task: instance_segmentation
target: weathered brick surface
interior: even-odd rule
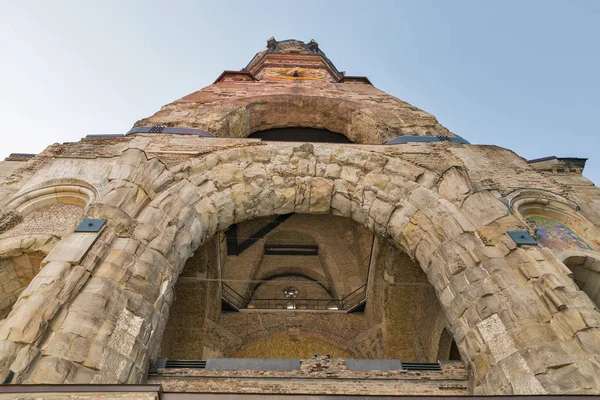
[[[39,391],[31,393],[18,391],[11,393],[0,393],[0,400],[11,400],[15,399],[24,400],[36,400],[40,399],[53,400],[159,400],[159,393],[135,392],[98,392],[88,391],[84,392],[62,391],[64,392],[57,391],[51,392]]]
[[[443,364],[443,370],[439,372],[383,371],[348,371],[343,360],[320,358],[302,360],[301,370],[295,371],[255,371],[249,370],[229,371],[175,369],[162,369],[150,374],[149,383],[162,385],[164,391],[183,392],[236,393],[287,394],[323,395],[328,394],[365,395],[468,395],[467,372],[461,362]]]
[[[14,236],[42,234],[49,234],[61,236],[65,233],[72,231],[79,222],[83,213],[83,209],[77,205],[73,205],[57,203],[32,212],[32,213],[24,217],[22,222],[9,232],[0,235],[0,240],[5,237]]]
[[[135,125],[161,125],[200,128],[224,137],[245,137],[254,132],[275,128],[305,126],[327,129],[334,132],[343,133],[355,142],[379,144],[398,136],[409,135],[439,135],[454,136],[451,132],[439,124],[433,116],[393,97],[370,85],[356,85],[344,83],[315,82],[311,81],[297,84],[292,87],[286,83],[219,83],[186,96],[175,102],[165,106],[154,116],[138,121]],[[184,120],[180,115],[187,115]]]
[[[276,50],[258,54],[249,65],[247,74],[241,79],[219,79],[212,85],[193,93],[165,106],[156,115],[137,121],[136,126],[148,126],[159,125],[201,128],[221,137],[245,137],[254,132],[273,128],[294,127],[309,127],[322,128],[348,136],[354,142],[379,144],[398,136],[413,135],[433,135],[456,136],[447,129],[440,125],[433,116],[376,88],[367,82],[356,84],[357,80],[345,79],[322,53],[296,41],[291,51],[284,42],[278,43]]]

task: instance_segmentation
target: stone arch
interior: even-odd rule
[[[74,229],[84,213],[85,208],[96,200],[97,192],[95,188],[83,181],[72,179],[65,180],[61,179],[42,183],[33,188],[18,194],[7,203],[6,208],[12,213],[14,222],[4,231],[0,233],[0,242],[4,239],[15,236],[42,235],[52,235],[60,237]]]
[[[43,259],[62,237],[71,232],[80,221],[86,207],[97,199],[97,192],[94,187],[83,181],[75,179],[59,179],[41,183],[30,189],[17,194],[5,205],[16,217],[15,222],[6,230],[0,234],[0,273],[4,283],[0,291],[0,314],[2,318],[6,317],[13,307],[19,296],[41,269]]]
[[[275,274],[267,273],[259,273],[256,277],[256,281],[251,287],[251,292],[264,281],[277,277],[293,275],[296,276],[304,276],[309,280],[317,283],[322,286],[326,291],[331,291],[331,288],[323,284],[327,280],[326,276],[322,274],[317,271],[306,271],[299,268],[287,266],[284,266],[275,271]]]
[[[0,320],[6,318],[17,301],[19,296],[27,287],[31,281],[39,272],[42,266],[42,260],[56,244],[59,239],[51,235],[38,235],[26,235],[13,237],[0,241]]]
[[[558,254],[559,259],[564,263],[571,272],[572,278],[578,288],[587,294],[599,310],[600,308],[600,254],[586,251],[568,250]]]
[[[220,137],[246,138],[253,133],[275,128],[304,127],[328,130],[345,136],[354,143],[363,143],[380,144],[402,134],[425,134],[430,131],[436,133],[451,134],[446,129],[437,126],[437,122],[431,115],[411,107],[401,108],[402,118],[418,120],[415,124],[406,124],[398,115],[397,110],[391,110],[386,107],[374,106],[372,102],[345,98],[343,96],[333,97],[306,92],[300,95],[285,93],[241,97],[224,102],[206,104],[202,99],[198,104],[205,111],[199,116],[197,106],[190,113],[189,126],[206,130]],[[175,106],[171,105],[165,107],[155,115],[137,122],[135,126],[154,125],[174,126],[175,122],[169,114],[177,107],[185,107],[199,100],[196,96],[199,92],[182,98]]]
[[[249,134],[274,128],[307,127],[321,129],[326,129],[332,132],[342,134],[354,142],[361,139],[357,132],[352,132],[353,128],[352,114],[361,108],[360,104],[345,99],[314,96],[279,95],[280,96],[259,96],[238,100],[245,103],[240,111],[242,118],[229,120],[229,136],[238,137],[247,137]],[[237,127],[234,123],[244,121],[248,121],[245,127]]]
[[[453,360],[461,360],[461,356],[455,341],[446,328],[444,328],[441,333],[439,338],[438,353],[437,359],[440,361]]]
[[[76,205],[83,208],[92,203],[96,200],[98,194],[96,189],[91,185],[86,182],[75,179],[68,180],[48,181],[38,185],[34,188],[20,193],[7,203],[7,207],[14,209],[24,215],[28,214],[35,210],[54,204],[67,204]]]
[[[538,215],[552,219],[572,229],[589,241],[592,245],[596,245],[600,244],[600,229],[585,218],[579,211],[579,207],[576,203],[557,194],[549,191],[537,189],[520,189],[508,195],[509,206],[514,215],[518,217],[521,221],[526,222],[528,217],[534,215]],[[596,250],[600,250],[599,245]],[[564,249],[556,249],[559,251]]]
[[[507,207],[489,191],[470,194],[460,208],[442,197],[423,176],[435,174],[400,158],[363,150],[305,144],[300,146],[266,145],[220,151],[192,160],[176,168],[181,173],[176,179],[162,165],[149,172],[142,151],[131,149],[124,153],[123,159],[141,158],[141,166],[118,176],[132,190],[138,191],[144,184],[154,188],[149,202],[131,208],[134,221],[129,237],[113,238],[106,250],[110,257],[96,259],[93,272],[68,308],[79,311],[52,326],[53,334],[44,341],[44,352],[27,371],[22,371],[14,377],[38,383],[63,381],[71,375],[97,382],[141,382],[150,359],[156,356],[172,300],[173,286],[184,263],[202,243],[233,223],[256,217],[287,213],[329,213],[350,218],[391,241],[419,263],[435,290],[454,338],[473,371],[472,385],[475,394],[524,393],[560,393],[577,390],[589,392],[600,385],[596,373],[584,372],[596,367],[589,361],[600,349],[599,316],[588,297],[560,283],[555,276],[559,272],[553,258],[536,248],[519,248],[505,235],[497,233],[495,243],[483,243],[479,231],[507,214]],[[86,351],[85,365],[76,357],[63,353],[62,341],[78,337],[89,339],[90,335],[100,342],[102,351],[94,355]],[[21,346],[36,342],[28,337],[21,339],[14,329],[20,322],[9,318],[0,329],[1,346]],[[14,350],[1,359],[2,365],[13,366],[16,358]],[[97,295],[104,300],[92,308],[84,299]],[[568,320],[581,315],[583,328],[578,330]],[[576,357],[565,350],[565,342],[580,349]],[[128,265],[121,275],[110,275],[116,266]],[[103,325],[112,335],[102,338],[96,336]],[[62,375],[50,374],[58,364],[67,372]],[[150,172],[163,179],[149,179]],[[562,378],[568,369],[569,379]],[[104,320],[98,322],[98,311]]]
[[[443,265],[449,264],[465,273],[475,271],[471,277],[475,282],[490,274],[468,254],[468,248],[485,247],[478,237],[474,226],[462,212],[427,186],[417,183],[426,174],[431,173],[406,161],[353,149],[316,148],[307,144],[296,147],[263,146],[250,149],[238,149],[221,152],[191,163],[198,172],[189,178],[205,196],[193,206],[208,237],[234,223],[250,218],[294,212],[305,213],[328,213],[348,217],[390,240],[420,263],[436,290],[448,317],[450,303],[455,295],[448,283]],[[466,346],[465,337],[452,325],[454,335],[458,334],[461,345]],[[267,179],[272,181],[273,185],[264,185]],[[533,384],[541,389],[539,382]],[[465,271],[469,263],[474,263]]]

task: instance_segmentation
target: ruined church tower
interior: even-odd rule
[[[315,42],[271,39],[242,70],[225,70],[212,84],[162,107],[157,113],[139,121],[125,134],[87,136],[75,143],[52,144],[39,154],[12,154],[0,164],[0,378],[0,399],[25,398],[175,399],[207,397],[211,394],[310,395],[443,395],[600,394],[600,190],[582,175],[586,159],[550,157],[527,161],[508,149],[471,143],[441,125],[434,116],[373,86],[368,78],[341,73]]]

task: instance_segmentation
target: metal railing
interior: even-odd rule
[[[222,297],[224,301],[238,309],[270,309],[293,310],[343,310],[347,311],[355,308],[366,301],[366,283],[341,299],[311,298],[246,298],[226,283],[222,281]]]
[[[222,282],[222,299],[231,305],[238,309],[245,308],[248,303],[247,299],[240,294],[234,289],[228,285],[224,282]]]
[[[276,309],[299,310],[342,310],[339,300],[329,299],[320,299],[298,298],[284,298],[260,299],[250,298],[246,308],[251,309]]]
[[[354,308],[362,303],[366,300],[366,292],[367,284],[365,284],[358,288],[340,300],[342,309],[346,310],[350,310]]]

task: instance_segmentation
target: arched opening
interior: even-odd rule
[[[461,356],[456,343],[449,332],[445,327],[441,333],[438,348],[438,352],[437,359],[440,361],[461,361]]]
[[[319,294],[322,299],[326,291],[331,298],[341,299],[365,284],[367,279],[368,261],[373,241],[373,235],[369,230],[354,223],[349,219],[326,215],[310,215],[290,214],[274,219],[270,217],[241,222],[230,228],[227,233],[227,256],[223,263],[222,277],[225,284],[248,302],[251,297],[256,307],[260,298],[255,295],[255,290],[260,287],[262,292],[271,286],[276,286],[287,281],[281,277],[295,277],[288,283],[300,285],[296,298],[310,298],[310,293]],[[271,294],[285,301],[284,288],[279,287]],[[321,302],[320,306],[325,309],[328,302]],[[246,307],[242,302],[238,307]],[[236,236],[232,237],[232,230]]]
[[[169,320],[164,332],[161,346],[160,355],[174,359],[192,359],[215,358],[223,355],[217,347],[209,347],[207,340],[209,333],[219,334],[212,329],[216,326],[213,321],[219,321],[221,310],[221,287],[219,278],[222,256],[221,250],[225,248],[223,237],[217,236],[197,250],[187,262],[179,277],[175,287],[174,300],[170,310]]]
[[[247,137],[252,138],[261,139],[265,141],[301,142],[312,142],[335,143],[352,143],[347,137],[339,133],[332,132],[326,129],[321,129],[305,127],[290,127],[288,128],[275,128],[252,133]]]
[[[21,255],[8,258],[0,259],[0,320],[6,318],[17,300],[20,293],[24,290],[39,271],[41,262],[46,254],[39,251],[35,251],[28,253],[22,253]]]
[[[532,189],[523,189],[515,192],[510,202],[512,210],[522,221],[526,222],[539,244],[552,252],[571,270],[574,283],[598,306],[600,305],[600,262],[594,257],[600,249],[597,242],[600,235],[598,228],[589,221],[579,211],[577,204],[551,192]]]
[[[380,341],[378,345],[371,348],[367,351],[374,358],[397,359],[409,361],[430,362],[438,361],[437,355],[440,335],[445,323],[444,316],[433,287],[417,262],[385,240],[377,240],[374,261],[369,282],[368,297],[365,313],[370,321],[377,323],[378,328],[371,332],[373,342]]]
[[[38,187],[27,191],[20,194],[9,202],[6,206],[17,211],[25,216],[39,210],[48,209],[52,210],[47,216],[54,214],[58,217],[63,217],[67,214],[72,214],[77,208],[82,212],[85,207],[94,202],[97,196],[96,189],[91,185],[83,181],[75,179],[60,179],[46,182]]]
[[[72,232],[81,220],[86,206],[96,198],[96,191],[92,186],[82,181],[73,179],[48,181],[36,188],[23,192],[11,200],[5,207],[15,215],[14,222],[9,228],[0,233],[0,244],[9,244],[0,255],[0,319],[6,318],[12,309],[20,294],[40,271],[42,261],[58,240]]]
[[[588,255],[573,255],[565,259],[564,263],[573,273],[573,279],[575,283],[581,290],[585,292],[600,310],[600,258],[595,258]]]
[[[599,243],[600,235],[600,230],[579,212],[577,204],[551,192],[533,189],[521,189],[512,194],[509,201],[510,206],[516,216],[529,225],[539,244],[550,249],[555,253],[573,250],[600,251]]]
[[[364,359],[398,359],[406,361],[438,362],[439,337],[444,325],[444,318],[434,290],[421,268],[404,253],[387,242],[376,237],[371,231],[347,218],[328,215],[291,214],[266,230],[266,224],[273,224],[273,217],[259,218],[234,225],[237,243],[236,251],[231,255],[233,235],[222,232],[196,252],[188,261],[175,287],[175,297],[159,356],[172,359],[243,358],[304,358],[317,354],[328,354],[334,357]],[[350,309],[344,301],[355,295],[366,301],[360,308]],[[221,304],[225,300],[238,306],[234,308]],[[244,239],[252,238],[250,245],[241,245]],[[240,296],[238,304],[231,296]]]

